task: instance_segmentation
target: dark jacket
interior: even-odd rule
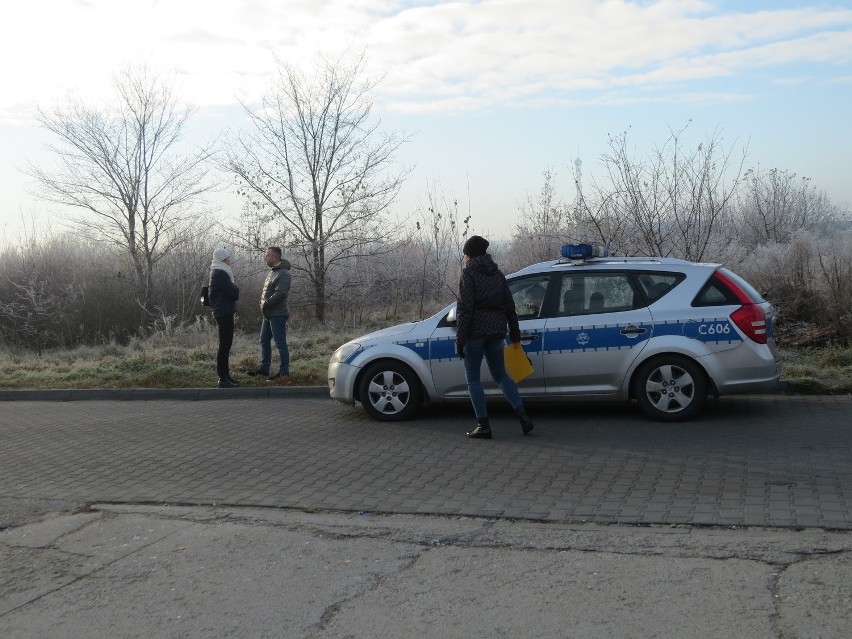
[[[236,311],[236,302],[239,298],[239,289],[231,280],[227,272],[220,269],[211,269],[209,284],[209,293],[210,307],[214,318],[218,319],[227,315],[233,315]]]
[[[511,342],[520,341],[520,331],[514,302],[505,277],[488,253],[469,260],[462,273],[459,285],[459,296],[457,304],[457,327],[456,338],[457,350],[462,349],[468,340],[474,338],[504,338],[508,330]]]
[[[291,282],[290,265],[289,260],[284,259],[271,268],[265,280],[261,297],[261,309],[264,317],[289,317],[289,310],[288,299]]]

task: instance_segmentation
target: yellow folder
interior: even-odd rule
[[[533,371],[532,364],[528,357],[519,343],[512,343],[505,347],[504,352],[504,357],[505,367],[511,378],[517,383],[529,376]]]

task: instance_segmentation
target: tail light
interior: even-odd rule
[[[762,300],[757,292],[746,282],[726,269],[719,269],[714,273],[713,278],[722,283],[742,306],[731,314],[730,318],[747,337],[759,344],[766,344],[768,339],[767,320],[764,310],[758,303]]]
[[[745,304],[731,314],[730,318],[743,333],[756,343],[763,344],[767,344],[767,323],[765,314],[761,306],[754,304]]]

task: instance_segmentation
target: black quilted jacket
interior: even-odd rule
[[[469,260],[462,273],[459,285],[459,298],[457,304],[457,330],[456,339],[457,349],[462,348],[470,338],[504,338],[507,332],[507,325],[511,342],[520,341],[520,333],[515,306],[505,277],[489,254],[485,254]]]
[[[210,307],[214,318],[219,318],[236,313],[236,303],[239,298],[239,289],[231,280],[229,276],[224,270],[216,269],[211,269],[209,284],[209,291]]]

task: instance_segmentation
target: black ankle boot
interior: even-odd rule
[[[523,434],[526,435],[532,431],[534,427],[533,423],[525,411],[524,407],[514,410],[516,415],[519,419],[522,429]]]
[[[491,439],[492,435],[490,427],[489,418],[485,417],[477,420],[477,427],[471,431],[466,433],[467,436],[471,438],[487,439]]]

